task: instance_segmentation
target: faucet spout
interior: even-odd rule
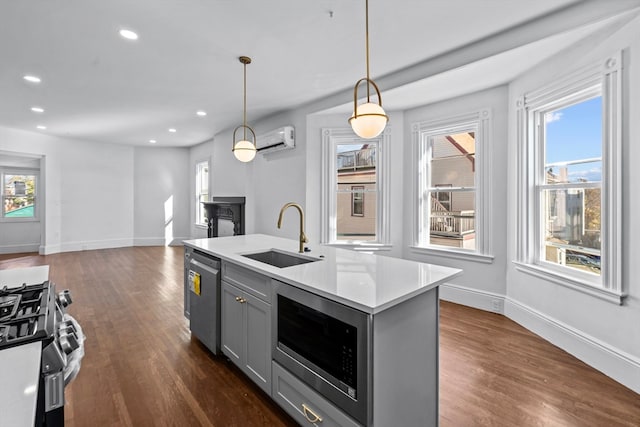
[[[308,239],[304,231],[304,212],[302,208],[299,204],[293,202],[289,202],[284,205],[281,209],[279,215],[277,226],[279,229],[282,225],[283,215],[286,209],[290,207],[293,207],[297,209],[300,215],[300,223],[299,246],[299,253],[304,253],[304,243],[308,243]]]

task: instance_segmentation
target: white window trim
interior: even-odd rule
[[[5,217],[0,211],[0,222],[5,223],[34,222],[40,222],[40,216],[41,193],[40,184],[40,169],[19,167],[19,168],[9,166],[5,167],[0,167],[0,178],[3,178],[5,174],[18,175],[35,175],[35,188],[34,215],[33,217]],[[0,193],[0,203],[4,203],[4,197],[1,197],[4,193],[4,179],[2,179]]]
[[[358,144],[366,141],[353,134],[352,128],[322,128],[322,164],[321,209],[322,213],[321,228],[321,243],[324,244],[356,249],[365,249],[369,251],[387,250],[391,248],[390,237],[390,204],[389,200],[390,184],[390,139],[391,131],[388,125],[380,136],[368,140],[377,144],[378,157],[376,170],[377,174],[377,202],[376,241],[360,242],[343,242],[333,239],[337,232],[337,220],[335,216],[337,202],[334,197],[337,180],[335,165],[335,161],[337,153],[336,147],[340,144]]]
[[[199,216],[198,212],[200,208],[200,195],[198,192],[198,171],[199,165],[203,163],[207,163],[208,171],[208,183],[209,197],[211,197],[211,167],[211,159],[208,157],[195,161],[195,172],[194,179],[195,183],[194,188],[195,209],[196,217],[194,220],[194,224],[196,228],[208,229],[208,226],[206,222],[198,222]]]
[[[515,266],[518,270],[620,305],[625,295],[622,279],[622,240],[621,236],[622,218],[621,152],[622,142],[622,52],[619,51],[604,60],[582,68],[549,85],[521,96],[516,102],[517,160],[517,217]],[[540,227],[537,223],[536,183],[538,142],[533,124],[534,116],[542,107],[601,83],[603,105],[602,202],[601,210],[602,242],[601,254],[603,261],[601,273],[601,285],[575,274],[539,261],[536,248]]]
[[[492,114],[490,108],[485,108],[476,111],[430,120],[412,123],[413,172],[413,234],[413,244],[409,247],[414,252],[484,263],[492,263],[494,258],[492,245],[491,218],[489,210],[492,205],[492,187],[491,183],[492,157]],[[428,157],[426,152],[429,137],[445,133],[449,133],[461,128],[476,128],[475,142],[477,147],[475,156],[476,166],[475,188],[476,194],[476,250],[449,248],[441,246],[431,245],[421,237],[429,227],[429,218],[422,214],[423,210],[430,208],[424,206],[425,201],[423,195],[426,190],[427,180],[423,173],[427,168]]]

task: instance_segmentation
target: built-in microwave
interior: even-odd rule
[[[371,409],[368,404],[371,398],[371,334],[371,317],[366,313],[292,286],[280,282],[276,282],[272,311],[274,330],[272,341],[274,360],[292,373],[317,392],[363,425],[368,425],[371,417]]]

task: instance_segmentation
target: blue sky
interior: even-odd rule
[[[546,136],[547,140],[546,153],[546,163],[551,163],[599,157],[602,155],[601,145],[602,137],[602,97],[598,97],[546,114]],[[580,178],[599,181],[601,177],[601,162],[594,162],[569,166],[569,176],[571,181]],[[558,169],[556,166],[553,170],[557,173]]]

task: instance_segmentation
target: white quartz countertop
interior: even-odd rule
[[[312,252],[298,255],[320,259],[319,261],[284,268],[280,268],[247,258],[241,255],[276,249],[296,255],[299,246],[298,241],[260,234],[190,240],[184,242],[184,244],[226,261],[232,262],[281,281],[309,291],[368,313],[375,314],[433,288],[460,274],[462,270],[448,267],[371,254],[328,246],[311,246]]]
[[[5,349],[0,350],[0,378],[2,382],[0,389],[0,426],[33,426],[35,422],[35,416],[40,370],[42,346],[40,341]],[[0,270],[0,287],[17,287],[24,283],[31,284],[41,283],[48,280],[49,266],[38,266],[14,269]]]

